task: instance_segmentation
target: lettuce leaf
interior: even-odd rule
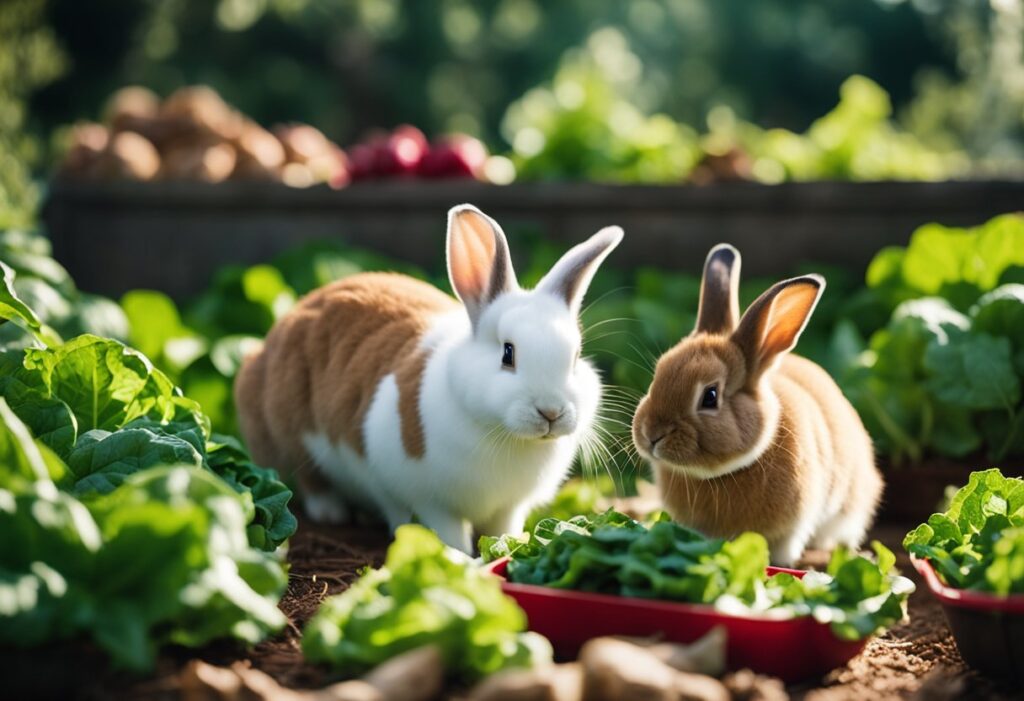
[[[209,468],[255,506],[248,532],[254,546],[273,551],[294,533],[298,523],[287,507],[292,495],[275,471],[255,465],[243,447],[233,437],[211,436],[209,419],[196,402],[183,396],[180,390],[142,354],[114,340],[85,335],[55,347],[0,352],[0,394],[38,439],[54,450],[69,468],[58,485],[77,496],[109,493],[135,473],[158,465],[181,464]]]
[[[944,581],[950,586],[1006,594],[1024,592],[1024,479],[1006,477],[996,468],[972,473],[967,484],[955,493],[946,512],[933,514],[927,521],[908,533],[904,540],[904,547],[911,554],[929,560]]]
[[[339,671],[355,671],[369,668],[395,655],[426,644],[437,644],[444,653],[447,668],[465,679],[474,679],[511,667],[526,667],[551,661],[552,650],[545,638],[526,631],[526,616],[513,600],[502,593],[499,580],[477,569],[461,554],[446,548],[433,532],[415,524],[397,528],[395,540],[389,549],[383,569],[369,570],[344,593],[326,599],[303,631],[303,652],[309,661],[327,663]]]
[[[31,647],[58,640],[88,636],[107,652],[115,665],[139,671],[152,668],[157,648],[166,643],[199,646],[216,638],[231,637],[253,644],[284,625],[284,615],[275,607],[288,581],[281,563],[271,554],[253,548],[248,542],[245,525],[252,520],[252,503],[209,471],[196,466],[165,466],[142,469],[124,477],[119,485],[104,495],[90,490],[80,498],[60,489],[54,479],[71,472],[54,453],[32,437],[29,430],[0,397],[0,538],[0,645]]]

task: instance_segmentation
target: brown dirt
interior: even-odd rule
[[[245,652],[229,646],[207,648],[198,653],[178,649],[162,656],[156,676],[139,684],[108,678],[89,689],[84,697],[95,699],[178,699],[178,675],[188,660],[196,657],[221,666],[240,659],[268,673],[285,686],[300,688],[320,687],[332,680],[328,673],[303,661],[300,646],[301,629],[324,597],[344,590],[365,565],[380,566],[388,540],[384,533],[373,529],[327,528],[303,520],[288,552],[291,565],[289,588],[280,605],[290,620],[284,633]],[[836,669],[820,682],[788,688],[791,697],[805,701],[860,701],[866,699],[921,699],[931,701],[951,701],[955,699],[1003,699],[1024,698],[1018,690],[1003,688],[968,669],[960,658],[940,608],[922,585],[909,601],[910,619],[870,642],[864,652],[842,669]],[[892,525],[877,527],[872,535],[886,543],[894,552],[901,553],[900,542],[908,528]],[[808,565],[824,566],[825,553],[808,553]],[[900,555],[899,567],[909,576],[917,577],[905,555]]]

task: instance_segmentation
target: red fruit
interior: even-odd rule
[[[375,166],[377,175],[386,176],[401,176],[414,174],[420,161],[427,150],[426,137],[417,129],[409,125],[402,125],[383,141],[376,144],[376,157]]]
[[[366,143],[353,145],[348,151],[349,163],[349,174],[353,180],[360,180],[374,177],[376,174],[376,154],[377,150],[373,145]]]
[[[476,138],[461,134],[457,134],[436,142],[420,162],[417,172],[423,177],[430,178],[459,177],[478,177],[481,173],[488,156],[487,148]]]
[[[414,140],[424,152],[428,149],[428,140],[422,131],[413,125],[407,124],[403,124],[396,127],[392,133],[392,137],[399,136]]]

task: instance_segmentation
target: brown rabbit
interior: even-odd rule
[[[796,344],[824,288],[824,278],[813,274],[778,282],[753,302],[740,319],[738,302],[739,252],[727,243],[714,247],[706,259],[696,329],[659,359],[649,392],[639,403],[633,421],[633,439],[641,454],[651,462],[666,509],[673,518],[714,537],[730,537],[747,530],[761,532],[769,542],[773,563],[789,566],[799,558],[809,542],[826,549],[841,544],[859,547],[873,519],[884,483],[875,465],[872,443],[858,415],[827,372],[811,361],[788,353]]]

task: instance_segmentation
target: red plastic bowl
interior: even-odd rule
[[[912,564],[923,578],[932,594],[941,604],[961,655],[971,666],[987,674],[1024,684],[1024,595],[1019,594],[1003,596],[982,592],[954,588],[944,584],[929,561],[912,556]]]
[[[547,637],[559,658],[573,659],[587,640],[605,635],[646,636],[660,635],[665,640],[683,643],[693,642],[718,625],[727,629],[727,662],[729,669],[750,668],[756,672],[778,677],[789,684],[818,677],[833,669],[844,665],[864,648],[866,641],[851,642],[837,639],[828,625],[807,617],[776,621],[766,617],[729,615],[716,611],[712,606],[616,596],[506,582],[501,583],[503,591],[514,599],[526,613],[530,629]],[[508,559],[503,558],[488,565],[487,569],[504,580]],[[768,576],[784,572],[803,578],[805,571],[768,567]]]

